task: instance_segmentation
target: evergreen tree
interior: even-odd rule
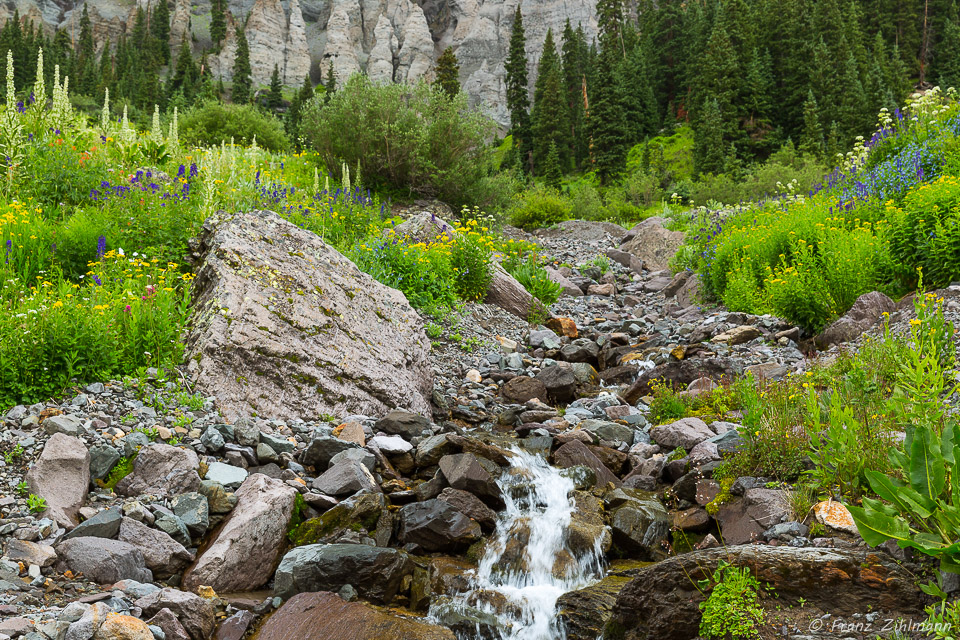
[[[821,159],[824,154],[824,145],[823,132],[817,103],[812,91],[809,91],[807,100],[804,104],[804,126],[799,147],[800,151],[814,158]]]
[[[638,143],[647,137],[655,134],[659,127],[659,111],[653,89],[653,83],[649,75],[648,53],[631,28],[624,31],[627,43],[627,55],[618,66],[618,81],[622,88],[624,116],[626,121],[629,144]]]
[[[551,188],[559,190],[562,182],[562,175],[561,164],[558,151],[555,143],[551,142],[543,167],[543,173],[546,185]]]
[[[272,73],[269,91],[267,98],[267,108],[274,110],[279,109],[283,103],[283,85],[280,76],[278,65],[276,63]]]
[[[156,51],[160,64],[165,65],[170,63],[170,14],[169,7],[166,0],[158,0],[150,22],[150,31],[153,38]]]
[[[831,122],[826,144],[826,157],[829,166],[833,167],[838,164],[839,156],[842,156],[844,152],[844,146],[841,137],[840,126],[835,120]]]
[[[112,88],[114,83],[113,60],[111,52],[111,46],[109,37],[104,44],[101,54],[100,63],[98,74],[98,85],[97,94],[101,93],[105,88]]]
[[[224,7],[226,0],[212,0],[211,7],[210,37],[215,46],[215,50],[219,51],[223,41],[226,36],[226,28],[227,30],[225,11]]]
[[[616,67],[620,57],[619,49],[604,48],[601,52],[597,65],[597,76],[587,120],[587,130],[590,136],[591,152],[596,172],[602,183],[608,183],[623,171],[629,144],[628,131],[623,105],[622,84],[618,81]],[[612,40],[611,43],[617,44],[617,40]]]
[[[461,88],[459,78],[459,63],[451,47],[447,47],[438,59],[435,66],[435,85],[449,97],[453,98],[460,92]]]
[[[707,101],[703,108],[701,125],[695,129],[694,146],[694,158],[695,168],[698,174],[718,174],[724,171],[728,145],[724,142],[723,133],[723,116],[718,100],[714,98]]]
[[[332,62],[331,60],[328,67],[326,77],[324,84],[325,92],[324,101],[329,103],[329,101],[336,90],[336,78]]]
[[[754,48],[747,65],[745,81],[742,88],[743,93],[740,109],[740,118],[746,138],[745,150],[749,150],[749,155],[756,158],[770,150],[775,138],[772,118],[775,89],[771,57],[768,50],[761,52]]]
[[[252,89],[251,68],[249,56],[249,47],[244,30],[238,26],[236,30],[237,49],[233,69],[233,73],[231,97],[232,101],[237,104],[244,104],[250,101],[252,97]]]
[[[563,166],[567,166],[570,155],[566,103],[563,88],[562,72],[551,30],[548,29],[541,58],[538,65],[538,76],[535,84],[533,109],[531,114],[534,166],[537,173],[542,174],[551,146],[558,154],[558,162]]]
[[[937,69],[939,74],[938,81],[942,89],[953,88],[960,89],[960,24],[955,20],[951,20],[944,25],[944,35],[940,41],[937,53]]]
[[[77,50],[77,60],[75,72],[78,92],[88,95],[94,95],[97,84],[96,71],[95,46],[92,33],[91,23],[89,17],[87,4],[85,1],[80,21],[80,33]]]
[[[836,113],[841,128],[842,142],[850,142],[857,134],[865,134],[872,125],[874,111],[868,104],[863,87],[860,81],[856,61],[850,52],[840,70],[837,105],[838,109]]]
[[[529,92],[525,43],[525,35],[520,8],[518,4],[515,14],[511,32],[508,56],[505,64],[506,80],[506,98],[511,117],[511,130],[514,146],[518,151],[523,166],[529,166],[532,147],[532,141],[530,137]]]
[[[189,42],[185,36],[178,51],[175,68],[169,84],[169,94],[180,93],[183,97],[185,106],[191,104],[198,91],[199,72],[193,58]]]
[[[582,28],[573,29],[568,19],[563,34],[561,61],[563,73],[564,89],[567,105],[568,122],[574,166],[579,168],[587,156],[586,138],[584,132],[586,81],[588,73],[586,68],[588,55],[588,49]]]

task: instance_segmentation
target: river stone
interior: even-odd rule
[[[141,582],[152,582],[153,578],[152,572],[146,568],[144,556],[139,549],[128,543],[122,541],[91,537],[80,537],[64,541],[58,544],[56,548],[59,558],[58,568],[62,571],[68,569],[76,573],[82,573],[88,579],[101,584],[111,584],[127,578]]]
[[[216,536],[183,578],[183,587],[193,590],[203,584],[219,592],[247,591],[259,588],[270,580],[286,540],[286,533],[295,506],[296,490],[279,480],[275,480],[261,474],[254,474],[247,479],[235,494],[238,500],[237,505],[217,532]]]
[[[604,486],[608,483],[612,483],[616,486],[620,486],[620,481],[586,445],[579,440],[571,440],[556,450],[553,455],[555,464],[562,468],[568,468],[580,466],[585,466],[591,469],[595,476],[597,486]]]
[[[51,435],[56,434],[60,434],[74,437],[80,435],[83,427],[84,421],[77,416],[71,415],[56,415],[46,418],[43,422],[43,426],[44,432]]]
[[[234,489],[238,487],[245,481],[249,474],[246,469],[217,461],[209,463],[207,471],[204,480],[215,482],[227,489]]]
[[[668,424],[655,427],[650,431],[651,438],[659,445],[670,449],[681,448],[689,452],[694,446],[705,440],[714,437],[714,433],[703,420],[695,417],[687,417]]]
[[[449,503],[436,499],[405,505],[399,510],[400,522],[399,537],[402,543],[415,545],[427,551],[452,551],[463,550],[481,537],[481,529],[479,524],[462,513]]]
[[[122,516],[121,506],[116,506],[99,511],[96,515],[83,522],[71,531],[64,535],[61,540],[65,540],[77,537],[83,537],[87,536],[105,538],[115,538],[119,532]]]
[[[89,449],[90,459],[90,473],[92,479],[102,479],[106,478],[110,471],[121,458],[120,452],[114,447],[102,443],[98,443]]]
[[[444,456],[439,463],[440,469],[450,486],[474,494],[490,507],[499,510],[505,507],[502,491],[488,471],[481,464],[477,456],[470,453],[463,453]]]
[[[170,496],[197,490],[201,484],[197,470],[199,466],[199,458],[192,449],[176,447],[159,443],[142,448],[139,452],[133,464],[133,471],[117,483],[116,490],[118,494],[132,497],[149,493],[165,496]]]
[[[666,218],[655,216],[641,222],[628,231],[628,240],[621,246],[622,250],[630,253],[640,259],[648,270],[653,271],[667,269],[672,258],[684,241],[684,233],[680,231],[670,231],[665,228]]]
[[[269,211],[258,210],[208,219],[198,240],[199,267],[194,285],[195,320],[185,338],[190,374],[199,389],[215,394],[225,417],[233,419],[254,413],[267,418],[316,419],[325,414],[343,415],[349,413],[376,415],[397,408],[429,413],[433,377],[428,358],[430,346],[420,319],[402,293],[377,282],[317,236]]]
[[[57,554],[53,547],[45,544],[40,544],[24,540],[18,540],[14,538],[8,538],[3,545],[3,556],[14,563],[21,562],[25,565],[36,565],[42,568],[50,566],[56,562],[57,558]]]
[[[864,550],[848,550],[759,545],[725,546],[720,548],[682,554],[641,569],[619,593],[608,628],[620,629],[617,637],[626,640],[687,640],[698,635],[701,613],[698,605],[707,597],[698,587],[698,580],[710,580],[720,561],[749,568],[759,581],[777,595],[777,606],[797,608],[800,597],[809,606],[837,616],[847,616],[868,611],[882,611],[891,617],[926,618],[921,611],[923,594],[915,587],[915,577],[910,568],[900,566],[890,555]]]
[[[653,494],[645,495],[641,492],[629,489],[617,489],[629,498],[617,506],[608,498],[608,507],[613,508],[610,519],[614,545],[629,557],[647,560],[659,559],[664,556],[671,523],[669,516],[665,508]]]
[[[330,496],[339,497],[349,496],[361,491],[379,491],[380,489],[373,475],[363,463],[350,459],[346,459],[335,464],[313,481],[312,487],[319,492]]]
[[[722,504],[715,517],[720,525],[725,544],[745,544],[762,539],[764,531],[786,519],[789,506],[789,501],[786,492],[779,489],[751,488],[746,490],[743,497]]]
[[[207,640],[212,635],[216,623],[215,610],[213,603],[195,594],[168,587],[148,595],[135,601],[134,605],[143,610],[143,617],[153,616],[163,609],[168,609],[174,614],[193,640]]]
[[[356,602],[347,602],[334,593],[322,591],[317,593],[303,593],[295,595],[267,620],[259,632],[258,640],[375,640],[456,640],[453,632],[448,629],[410,618],[403,617]]]
[[[451,505],[466,516],[476,521],[486,533],[492,532],[496,526],[497,514],[472,493],[447,486],[439,495],[438,499]]]
[[[199,538],[203,536],[209,526],[209,506],[204,495],[197,492],[190,492],[175,497],[170,504],[176,516],[180,518],[193,538]]]
[[[132,545],[140,550],[144,557],[146,567],[152,570],[155,576],[160,579],[164,579],[181,572],[195,557],[182,545],[162,531],[147,526],[130,518],[122,518],[117,539]]]
[[[288,599],[299,593],[318,591],[336,591],[349,583],[362,598],[381,604],[388,604],[395,599],[404,577],[413,573],[414,565],[404,552],[394,549],[357,544],[315,544],[295,548],[284,556],[277,569],[274,579],[274,592],[277,597]]]
[[[61,526],[69,529],[77,524],[79,511],[86,498],[90,481],[90,458],[87,448],[80,439],[56,432],[46,443],[38,459],[26,474],[26,480],[30,494],[37,495],[44,499],[47,506],[42,515],[54,520]]]
[[[381,431],[393,435],[399,435],[408,440],[421,436],[425,430],[430,430],[430,420],[418,414],[405,411],[395,410],[390,412],[376,422],[374,428],[375,431]]]
[[[154,640],[154,637],[146,622],[132,616],[112,613],[106,616],[103,623],[93,636],[92,640]]]

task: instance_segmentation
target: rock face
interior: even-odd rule
[[[433,377],[427,361],[429,346],[419,318],[400,292],[379,284],[314,235],[266,211],[254,211],[218,221],[208,220],[200,239],[201,264],[194,287],[196,322],[186,338],[191,373],[198,387],[216,393],[224,414],[232,419],[253,413],[270,418],[315,418],[323,414],[381,414],[398,407],[427,414]]]
[[[258,635],[259,640],[288,640],[294,638],[301,640],[453,640],[455,636],[450,630],[408,618],[402,618],[360,603],[350,603],[331,592],[300,593],[292,598],[270,617]]]
[[[238,503],[212,542],[184,578],[183,583],[185,588],[192,590],[203,584],[219,592],[242,591],[257,589],[269,581],[278,561],[294,506],[296,491],[284,483],[261,474],[255,474],[247,478],[236,493]]]
[[[698,580],[710,578],[720,560],[725,560],[736,566],[749,566],[761,584],[769,584],[783,606],[794,605],[801,596],[810,604],[838,616],[873,610],[911,614],[921,609],[921,594],[914,586],[910,571],[896,563],[890,556],[865,551],[743,545],[684,554],[642,569],[619,593],[608,628],[619,630],[617,637],[623,640],[686,640],[697,636],[701,615],[698,605],[706,598],[696,587]]]
[[[47,442],[38,460],[27,474],[26,479],[30,493],[38,495],[46,501],[47,508],[44,515],[54,519],[62,526],[70,528],[78,523],[78,512],[86,497],[90,480],[90,456],[84,443],[77,438],[56,432]]]

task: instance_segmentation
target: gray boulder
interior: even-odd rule
[[[117,506],[100,511],[92,517],[78,525],[77,527],[63,536],[62,540],[67,540],[71,538],[88,536],[92,537],[109,538],[115,538],[119,532],[122,516],[121,507]]]
[[[104,479],[108,475],[110,471],[121,458],[120,452],[116,448],[106,444],[99,443],[90,448],[90,471],[92,479]]]
[[[189,492],[175,497],[171,503],[174,513],[185,524],[192,538],[199,538],[203,536],[209,526],[209,507],[206,497],[198,492]]]
[[[46,418],[43,422],[43,428],[46,434],[60,434],[74,437],[80,435],[82,431],[84,422],[82,419],[74,415],[57,415]]]
[[[212,636],[216,624],[214,604],[195,594],[172,588],[165,588],[134,601],[135,605],[143,610],[143,617],[155,616],[161,609],[169,609],[176,617],[190,636],[191,640],[206,640]]]
[[[56,432],[46,443],[40,456],[25,476],[30,493],[38,495],[46,501],[46,508],[42,515],[53,519],[60,525],[66,528],[71,528],[78,523],[78,513],[86,498],[90,481],[90,458],[87,448],[80,439]]]
[[[55,547],[59,557],[58,568],[61,572],[68,569],[76,573],[81,573],[88,579],[101,584],[110,584],[126,579],[135,580],[139,582],[152,582],[153,578],[152,572],[146,568],[144,556],[138,548],[126,542],[94,537],[77,537],[62,542]]]
[[[115,489],[118,494],[129,496],[137,496],[142,494],[151,493],[168,496],[199,490],[200,480],[197,470],[199,466],[199,458],[192,449],[175,447],[167,444],[154,444],[141,449],[133,463],[133,472],[118,482]]]
[[[684,232],[667,230],[664,225],[666,221],[663,217],[651,217],[639,223],[628,232],[628,239],[620,248],[632,254],[641,260],[648,270],[653,271],[667,269],[673,256],[683,243],[684,239]]]
[[[466,491],[475,495],[486,504],[495,509],[503,509],[505,504],[501,489],[491,475],[481,464],[476,456],[470,453],[464,453],[444,456],[439,463],[440,469],[449,485],[455,489]]]
[[[374,477],[364,464],[355,460],[349,459],[337,463],[313,481],[312,488],[328,496],[341,497],[349,496],[361,491],[380,491],[379,487]]]
[[[164,579],[181,572],[195,557],[182,545],[162,531],[149,527],[135,520],[128,518],[122,518],[117,539],[138,548],[143,555],[146,567],[152,571],[157,578]]]
[[[331,436],[324,435],[312,439],[302,454],[300,460],[302,464],[313,466],[320,471],[326,470],[334,457],[339,454],[352,449],[359,449],[360,447],[355,443],[347,441]]]
[[[399,537],[402,543],[414,545],[426,551],[452,551],[463,550],[481,537],[481,529],[479,524],[465,515],[452,504],[436,499],[405,505],[399,510],[400,522]]]
[[[687,417],[668,424],[655,427],[650,431],[651,438],[662,447],[673,449],[681,447],[689,452],[694,446],[715,436],[713,432],[703,420],[695,417]]]
[[[418,414],[405,411],[395,410],[390,412],[376,422],[374,429],[376,431],[382,431],[388,434],[399,435],[408,440],[421,436],[424,431],[430,428],[430,420]]]
[[[346,585],[351,585],[361,598],[382,604],[389,604],[395,597],[404,578],[413,572],[414,565],[404,552],[394,549],[352,544],[315,544],[295,548],[284,556],[276,572],[273,593],[284,600],[303,592],[329,591],[336,592]]]
[[[848,342],[858,338],[861,334],[881,321],[884,313],[891,313],[896,310],[896,304],[887,296],[877,291],[873,291],[860,296],[846,313],[830,325],[814,339],[818,348],[824,349],[833,344],[838,344]]]
[[[655,495],[631,489],[618,489],[606,495],[605,502],[610,513],[609,517],[614,543],[621,551],[632,557],[647,560],[655,560],[664,557],[671,524],[668,513]]]
[[[194,288],[195,322],[185,338],[190,375],[199,388],[216,394],[225,417],[233,419],[254,413],[267,418],[317,418],[323,414],[359,413],[369,415],[399,408],[428,413],[433,376],[428,360],[430,344],[423,331],[422,323],[401,292],[378,283],[315,234],[290,223],[271,211],[253,211],[208,219],[198,240],[199,267]]]

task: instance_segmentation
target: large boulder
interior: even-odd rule
[[[215,609],[212,602],[195,594],[168,587],[154,592],[135,601],[135,606],[141,608],[145,617],[154,616],[163,609],[170,610],[188,633],[192,640],[206,640],[211,637],[216,624]]]
[[[372,473],[362,462],[354,459],[343,459],[332,466],[313,481],[313,488],[326,495],[338,497],[344,497],[352,495],[360,491],[380,491],[379,487]]]
[[[436,499],[406,505],[399,510],[400,520],[399,538],[403,544],[412,544],[427,551],[456,551],[465,549],[481,537],[481,526],[448,502]]]
[[[62,571],[69,570],[75,573],[81,573],[88,579],[101,584],[110,584],[126,579],[135,580],[139,582],[151,582],[153,578],[152,572],[146,568],[145,559],[141,551],[133,545],[122,541],[93,537],[78,537],[61,542],[56,548],[59,559],[58,568]]]
[[[622,552],[629,557],[647,560],[658,559],[664,555],[671,525],[671,521],[665,508],[655,495],[631,489],[618,489],[606,495],[605,500],[609,515],[614,544]]]
[[[719,562],[725,561],[737,566],[748,566],[761,584],[769,586],[776,599],[772,604],[778,610],[799,605],[816,607],[833,615],[847,616],[868,611],[893,612],[903,613],[907,617],[922,617],[922,593],[915,586],[915,577],[908,567],[901,566],[890,556],[869,551],[758,545],[744,545],[719,548],[682,554],[639,570],[632,581],[619,592],[605,638],[621,640],[689,640],[698,636],[701,613],[698,606],[707,596],[698,586],[699,580],[710,580]]]
[[[319,591],[338,591],[348,583],[365,599],[382,604],[389,604],[397,595],[404,577],[411,574],[414,568],[413,563],[404,552],[395,549],[376,547],[360,544],[315,544],[295,548],[286,554],[277,569],[274,585],[274,594],[286,600],[299,593]]]
[[[254,413],[267,418],[318,418],[323,414],[380,414],[397,407],[428,414],[433,375],[428,362],[429,344],[418,315],[400,292],[380,284],[315,235],[267,211],[256,211],[208,220],[199,239],[200,262],[194,284],[195,318],[186,340],[191,376],[199,388],[217,395],[223,415],[233,419]]]
[[[63,527],[70,528],[77,524],[79,510],[86,498],[90,481],[90,458],[87,448],[80,439],[57,432],[47,441],[39,458],[26,475],[26,480],[30,493],[40,496],[46,501],[46,508],[43,515],[52,518]]]
[[[447,629],[410,618],[401,617],[358,602],[346,602],[334,593],[326,592],[296,594],[266,621],[258,636],[258,640],[373,640],[456,640],[453,632]]]
[[[531,311],[542,305],[514,278],[496,263],[492,268],[492,278],[486,290],[485,302],[497,306],[506,311],[525,320],[530,317]]]
[[[610,469],[582,442],[578,440],[571,440],[557,449],[553,455],[555,464],[562,468],[568,468],[580,466],[588,467],[594,472],[597,486],[604,486],[609,483],[619,486],[620,482]]]
[[[651,217],[639,223],[628,232],[629,239],[622,245],[622,249],[641,259],[648,270],[653,271],[667,269],[673,256],[683,243],[684,239],[684,232],[667,230],[663,224],[667,221],[661,217]]]
[[[754,542],[762,539],[763,532],[787,519],[789,508],[789,496],[784,490],[755,487],[746,490],[744,496],[722,505],[716,514],[716,518],[720,525],[725,543],[734,545]]]
[[[209,586],[220,592],[246,591],[257,589],[269,581],[280,558],[288,526],[293,513],[297,491],[285,483],[260,474],[254,474],[247,478],[236,493],[238,503],[209,545],[184,577],[183,584],[186,589],[194,590],[201,585]]]
[[[730,379],[742,373],[742,365],[731,357],[695,357],[677,361],[666,362],[640,374],[632,385],[620,395],[629,404],[636,404],[640,398],[653,392],[651,382],[662,382],[676,389],[684,388],[694,381],[704,377],[714,380],[718,380],[722,377]]]
[[[668,424],[657,426],[650,431],[650,435],[654,442],[669,449],[682,448],[689,452],[696,445],[716,435],[703,420],[695,417],[687,417]]]
[[[884,313],[890,313],[896,310],[896,303],[883,293],[873,291],[862,295],[857,299],[849,311],[831,324],[820,334],[814,339],[818,348],[824,349],[833,344],[845,343],[855,339],[879,322],[882,318]]]
[[[140,450],[133,464],[133,471],[117,483],[116,492],[122,495],[133,496],[149,493],[167,496],[172,496],[198,490],[201,482],[197,470],[199,466],[199,458],[192,449],[176,447],[162,443],[151,445]]]
[[[146,567],[150,569],[158,578],[166,578],[179,573],[195,558],[187,549],[164,532],[150,527],[130,518],[122,518],[119,529],[118,540],[132,545],[141,551],[144,557]]]
[[[501,489],[491,475],[481,464],[477,456],[471,453],[464,453],[444,456],[439,463],[440,470],[451,487],[472,493],[493,509],[504,509],[505,503]]]

